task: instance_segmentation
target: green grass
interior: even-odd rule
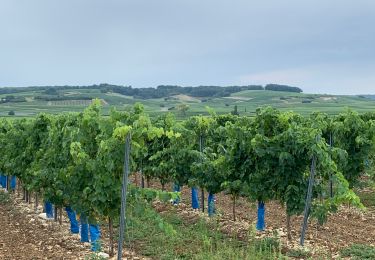
[[[94,253],[89,254],[91,255],[85,256],[85,260],[104,260],[108,258],[105,258],[98,255],[98,253],[96,253],[92,252]]]
[[[237,104],[239,115],[253,115],[258,107],[269,105],[284,111],[291,110],[302,114],[307,115],[314,111],[320,111],[332,114],[337,114],[350,108],[361,113],[371,111],[375,111],[375,99],[363,98],[356,96],[323,95],[272,91],[255,90],[251,90],[234,93],[231,97],[195,99],[191,101],[182,98],[175,100],[169,100],[165,101],[164,98],[143,100],[114,93],[102,93],[97,89],[69,89],[71,90],[59,91],[60,95],[79,97],[88,97],[104,99],[107,104],[103,108],[104,114],[108,114],[111,107],[115,107],[120,110],[133,105],[136,101],[144,104],[146,112],[150,113],[151,116],[167,112],[167,108],[176,107],[180,104],[187,103],[190,107],[186,116],[202,114],[208,114],[206,106],[213,108],[218,113],[228,113],[232,111]],[[31,91],[27,92],[15,93],[14,96],[24,96],[29,102],[0,104],[0,116],[6,116],[10,110],[16,111],[16,117],[22,117],[33,116],[39,112],[58,113],[69,111],[83,111],[85,105],[56,105],[52,106],[46,101],[35,100],[34,97],[38,95],[44,95],[41,91]],[[184,116],[175,109],[170,111],[175,113],[179,119]],[[311,103],[301,103],[307,100],[311,101]],[[1,97],[14,94],[8,94],[0,96]],[[206,102],[199,102],[202,100]]]
[[[143,255],[155,259],[233,259],[281,259],[285,258],[279,252],[279,241],[275,238],[268,238],[264,240],[255,242],[255,240],[247,241],[240,241],[234,238],[227,237],[219,231],[216,221],[208,223],[202,219],[192,222],[183,220],[174,210],[165,212],[160,214],[150,207],[137,203],[130,203],[130,208],[127,220],[127,246],[134,249]]]
[[[360,244],[354,244],[349,247],[342,250],[341,251],[341,256],[344,257],[352,257],[350,258],[354,260],[371,259],[375,259],[375,247],[373,246],[366,245]]]
[[[311,252],[308,250],[304,249],[300,248],[302,249],[292,249],[287,252],[287,256],[299,259],[306,259],[310,257],[311,257]]]

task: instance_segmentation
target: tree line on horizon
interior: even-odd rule
[[[59,95],[58,91],[73,89],[99,89],[103,93],[112,92],[137,98],[142,99],[163,98],[175,95],[183,94],[198,98],[205,97],[225,97],[237,92],[248,90],[260,90],[279,91],[294,92],[299,93],[303,92],[301,88],[286,85],[272,84],[267,84],[266,86],[258,85],[234,86],[200,86],[192,87],[190,86],[184,87],[176,85],[160,85],[155,88],[150,87],[144,88],[134,88],[130,86],[115,85],[104,83],[98,85],[78,86],[41,86],[19,87],[6,87],[0,88],[0,94],[6,94],[19,93],[29,91],[44,91],[44,94],[50,96],[57,96]],[[47,97],[47,98],[55,100],[57,99],[52,97]]]

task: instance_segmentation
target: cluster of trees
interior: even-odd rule
[[[374,153],[375,118],[373,114],[362,115],[349,111],[333,117],[318,113],[306,118],[291,112],[281,112],[270,107],[257,110],[255,117],[239,117],[235,115],[216,115],[213,111],[209,117],[197,116],[177,122],[172,114],[165,114],[152,119],[145,113],[142,104],[136,103],[131,111],[120,112],[113,109],[108,117],[101,116],[100,101],[96,101],[82,113],[68,113],[54,116],[41,114],[34,119],[2,120],[0,124],[0,170],[8,175],[17,176],[27,191],[36,193],[59,207],[69,206],[95,223],[98,219],[108,220],[110,227],[119,216],[121,201],[121,180],[124,160],[125,140],[131,136],[131,171],[142,173],[142,191],[147,190],[144,186],[152,179],[160,180],[163,191],[168,183],[173,183],[176,190],[185,185],[192,188],[192,205],[198,207],[197,188],[202,190],[201,209],[205,209],[204,193],[208,192],[208,210],[210,215],[214,214],[214,194],[224,191],[232,196],[234,219],[236,199],[241,195],[259,203],[259,209],[264,211],[264,204],[271,200],[278,200],[285,208],[289,225],[291,216],[301,214],[304,209],[310,170],[313,161],[315,172],[315,183],[312,202],[311,214],[322,222],[326,220],[328,212],[335,210],[341,202],[361,206],[358,198],[351,189],[368,164]],[[148,198],[152,192],[143,194]],[[264,229],[264,225],[259,225],[258,229]]]
[[[26,101],[25,97],[22,96],[18,96],[8,95],[3,98],[0,98],[0,103],[17,102],[26,102]]]
[[[278,91],[293,92],[300,93],[304,91],[301,88],[289,86],[287,85],[269,84],[267,85],[266,85],[264,89],[267,90],[274,91]]]
[[[100,85],[91,85],[87,86],[39,86],[19,87],[1,87],[0,90],[0,94],[10,94],[26,92],[35,91],[46,91],[49,89],[53,88],[57,90],[61,90],[78,89],[97,89],[101,88]]]

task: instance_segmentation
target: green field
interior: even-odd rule
[[[207,114],[206,106],[213,109],[218,113],[230,113],[236,105],[240,115],[252,115],[258,107],[265,106],[272,106],[281,110],[291,110],[306,115],[314,111],[320,111],[332,114],[336,114],[348,108],[352,109],[361,113],[371,111],[375,111],[375,100],[370,97],[356,96],[310,94],[259,90],[249,90],[235,93],[228,97],[212,98],[198,98],[182,95],[173,96],[167,100],[163,98],[155,99],[136,99],[130,96],[126,96],[116,93],[103,93],[98,89],[70,89],[63,91],[59,91],[59,96],[69,97],[73,97],[78,100],[46,101],[35,99],[36,96],[43,95],[43,91],[33,91],[0,95],[0,98],[4,98],[8,95],[19,96],[25,97],[26,102],[9,102],[0,104],[0,116],[8,116],[9,111],[14,111],[16,117],[24,117],[33,116],[41,112],[52,113],[59,113],[69,111],[82,111],[91,101],[83,99],[88,97],[93,98],[98,98],[102,100],[104,113],[108,114],[111,107],[115,107],[119,110],[123,110],[137,102],[144,104],[146,112],[154,115],[169,111],[175,113],[179,117],[201,114]],[[187,104],[189,107],[185,116],[177,107],[182,104]]]

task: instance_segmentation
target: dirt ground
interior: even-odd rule
[[[326,224],[319,228],[315,220],[309,220],[308,228],[305,239],[305,247],[312,252],[313,257],[335,258],[339,258],[339,250],[355,243],[365,244],[375,246],[375,207],[369,207],[363,212],[346,206],[342,206],[337,213],[330,215]],[[233,221],[232,206],[232,201],[230,196],[222,193],[216,195],[216,199],[215,206],[217,211],[220,224],[223,232],[241,239],[246,239],[255,225],[257,217],[257,211],[256,204],[251,202],[244,198],[237,199],[236,208],[236,221]],[[266,203],[266,228],[265,232],[257,232],[256,237],[273,236],[276,234],[281,238],[282,246],[285,252],[292,249],[300,249],[299,243],[302,221],[302,216],[294,216],[291,221],[292,225],[292,233],[293,239],[288,241],[287,236],[285,208],[275,201]],[[198,216],[208,216],[200,212],[194,212],[191,208],[191,190],[187,187],[183,187],[181,191],[182,194],[181,203],[178,207],[178,210],[188,222]],[[156,188],[161,188],[160,184],[156,181],[151,181],[150,186]],[[207,207],[207,198],[208,194],[206,192],[205,197],[205,207]],[[140,186],[140,176],[136,178]],[[158,205],[158,211],[164,211]],[[135,177],[131,180],[135,183]],[[201,190],[198,195],[201,196]],[[165,187],[172,187],[171,185]]]
[[[81,243],[79,234],[72,234],[70,231],[70,223],[64,210],[63,213],[63,220],[61,225],[53,220],[45,220],[38,215],[43,212],[41,204],[36,210],[34,203],[29,204],[24,202],[18,194],[11,194],[12,200],[10,203],[4,205],[0,204],[0,259],[18,260],[21,259],[90,259],[91,256],[95,256],[90,249],[90,243]],[[107,227],[101,227],[102,237],[102,245],[103,251],[108,253],[109,238]],[[123,259],[132,259],[137,260],[142,259],[146,259],[124,249],[123,254]],[[110,259],[118,259],[116,256]]]
[[[68,224],[65,223],[61,226],[56,223],[39,218],[35,211],[29,209],[27,205],[16,199],[14,204],[4,205],[0,205],[0,259],[84,259],[85,256],[90,254],[89,248],[89,244],[83,244],[79,242],[79,237],[70,234]]]
[[[89,243],[80,243],[78,235],[74,235],[69,232],[69,223],[64,211],[62,225],[53,221],[47,221],[37,216],[41,211],[41,205],[36,212],[33,204],[27,204],[14,194],[12,204],[6,205],[0,205],[0,259],[84,259],[91,254]],[[312,253],[312,257],[337,258],[339,250],[353,243],[359,243],[375,246],[375,207],[370,207],[364,213],[348,207],[341,207],[339,212],[330,216],[327,223],[322,227],[318,228],[315,221],[309,222],[305,245]],[[217,216],[214,221],[218,221],[222,232],[240,239],[247,239],[253,229],[256,219],[256,205],[243,198],[239,199],[236,204],[237,220],[233,222],[232,207],[232,202],[229,196],[222,193],[216,195],[216,204]],[[302,216],[292,217],[292,227],[293,241],[286,240],[286,224],[285,209],[279,204],[273,201],[266,204],[266,231],[255,233],[256,237],[272,236],[276,235],[280,237],[284,251],[298,248],[302,220]],[[177,211],[187,223],[193,222],[204,216],[211,222],[206,213],[191,210],[191,190],[187,187],[183,187],[181,203],[176,207]],[[106,226],[101,226],[103,251],[108,253],[108,234]],[[154,203],[155,208],[160,212],[167,210],[174,206],[158,203]],[[131,259],[146,259],[133,252],[125,251],[123,255]],[[150,186],[160,188],[159,182],[153,181]],[[207,208],[207,192],[205,195]]]

